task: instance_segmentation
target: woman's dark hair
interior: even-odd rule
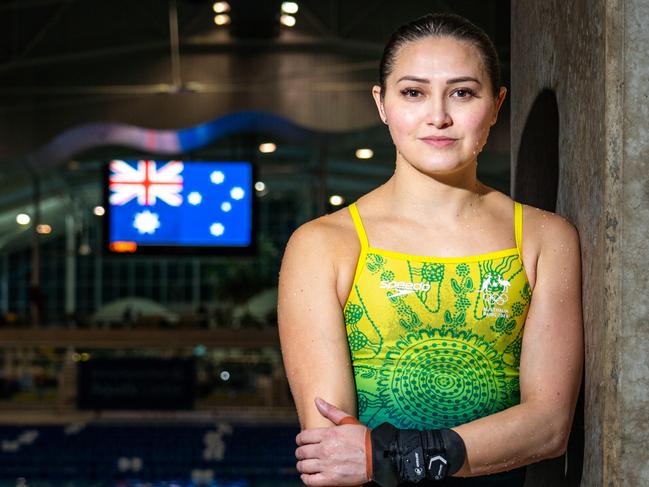
[[[477,48],[483,61],[492,86],[493,94],[497,96],[500,86],[500,66],[496,50],[491,40],[484,31],[463,17],[453,14],[438,13],[429,14],[401,26],[391,36],[384,50],[380,64],[379,73],[379,81],[381,89],[381,95],[384,96],[386,79],[392,71],[398,51],[408,43],[429,37],[450,37],[462,41],[469,42]]]

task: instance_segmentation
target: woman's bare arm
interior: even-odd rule
[[[340,301],[337,292],[337,244],[333,237],[340,233],[336,227],[325,220],[332,217],[325,217],[303,225],[294,233],[288,243],[282,263],[279,282],[278,319],[281,345],[285,367],[302,428],[332,426],[331,422],[320,415],[315,407],[314,398],[320,397],[349,411],[356,411],[356,398],[350,357]]]
[[[520,368],[521,403],[504,411],[454,428],[464,439],[467,450],[467,458],[464,466],[456,475],[463,476],[475,476],[506,470],[563,454],[566,447],[582,374],[583,350],[580,249],[578,236],[575,228],[559,216],[546,219],[536,273],[537,277],[525,326]]]

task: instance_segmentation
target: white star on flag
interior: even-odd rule
[[[223,172],[219,171],[213,171],[210,175],[210,179],[212,183],[216,184],[220,184],[224,182],[225,178],[225,176]]]
[[[224,232],[225,228],[224,227],[221,223],[213,223],[210,227],[210,233],[215,236],[221,236]]]
[[[245,191],[240,187],[233,187],[230,192],[230,196],[235,200],[241,200],[245,195]]]
[[[160,223],[158,215],[149,211],[150,210],[146,210],[140,213],[136,213],[135,216],[133,226],[138,230],[140,234],[154,234],[156,230],[160,227]]]
[[[193,192],[189,193],[187,197],[187,201],[192,205],[199,205],[202,201],[202,195],[198,192]]]

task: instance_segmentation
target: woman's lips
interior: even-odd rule
[[[454,143],[457,139],[446,137],[424,137],[420,139],[420,140],[429,145],[436,147],[446,147]]]
[[[447,147],[457,140],[450,137],[438,137],[432,136],[430,137],[422,137],[420,140],[425,143],[434,147]]]

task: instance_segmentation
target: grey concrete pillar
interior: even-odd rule
[[[512,115],[513,193],[518,199],[536,201],[548,192],[556,191],[556,211],[571,220],[579,229],[582,247],[586,361],[584,392],[584,455],[581,486],[649,486],[649,359],[649,297],[649,139],[649,30],[644,27],[649,17],[649,0],[517,0],[512,3]],[[530,467],[527,485],[580,485],[577,476],[565,477],[563,460]],[[556,158],[530,161],[530,149],[522,144],[541,144],[556,130]],[[541,95],[555,99],[558,118],[550,123],[546,104],[544,110],[533,110]],[[556,178],[547,165],[557,164]],[[566,461],[570,472],[571,455]],[[536,171],[538,179],[528,176]]]

